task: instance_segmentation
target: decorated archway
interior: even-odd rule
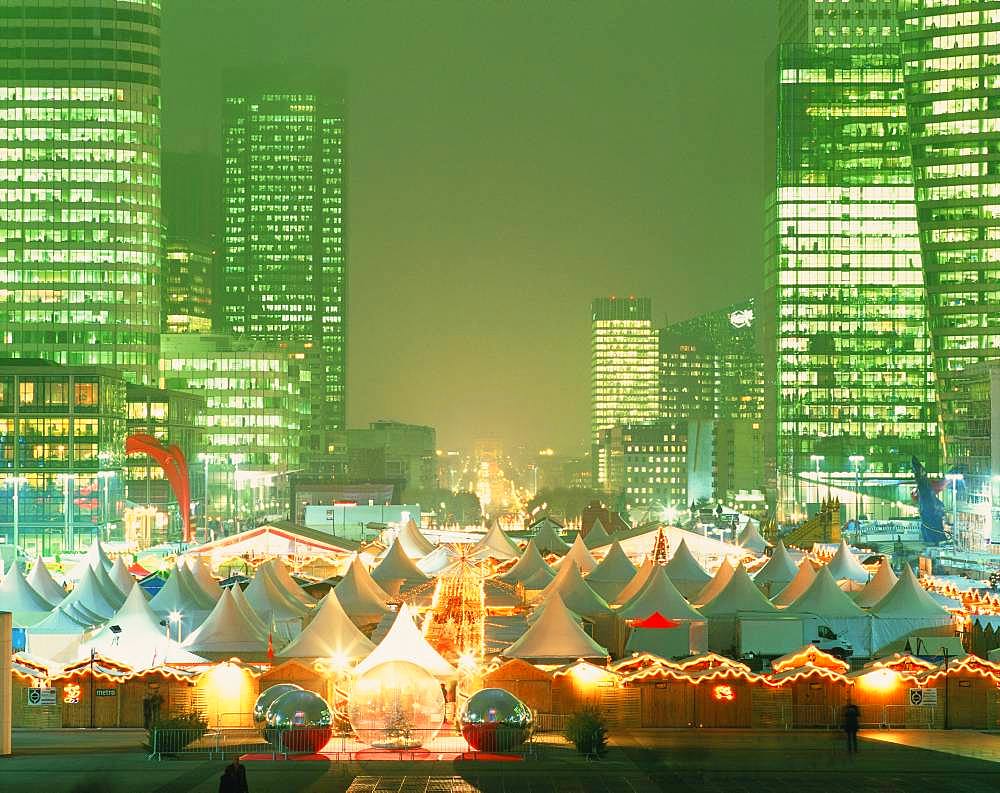
[[[125,455],[146,454],[152,458],[160,465],[177,501],[181,519],[184,542],[190,542],[193,538],[190,510],[190,482],[186,460],[183,453],[177,445],[164,446],[162,442],[149,434],[136,434],[128,437],[125,444]]]

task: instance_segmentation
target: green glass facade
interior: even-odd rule
[[[155,381],[160,328],[160,274],[162,250],[160,208],[160,5],[159,0],[93,0],[69,2],[7,0],[0,8],[0,357],[42,358],[70,365],[112,366],[131,382],[148,383]]]
[[[297,341],[310,345],[315,420],[304,453],[308,466],[327,457],[337,433],[345,429],[346,399],[346,357],[345,112],[343,102],[307,92],[229,93],[224,110],[224,316],[232,332],[265,341]]]
[[[171,238],[167,241],[164,265],[163,290],[163,326],[165,331],[173,333],[190,332],[208,332],[212,331],[214,266],[216,255],[215,247],[204,241]]]

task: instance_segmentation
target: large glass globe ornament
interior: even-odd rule
[[[444,719],[445,701],[441,686],[437,679],[422,667],[406,661],[390,661],[376,666],[355,679],[349,698],[348,712],[351,726],[360,741],[376,748],[399,749],[413,749],[431,741],[438,734]]]
[[[533,728],[533,714],[525,704],[508,691],[496,688],[487,688],[477,692],[468,699],[460,712],[459,719],[463,736],[470,746],[478,751],[495,752],[514,752],[531,736]]]
[[[265,720],[265,737],[278,751],[297,752],[317,752],[327,744],[331,737],[333,716],[331,709],[323,698],[314,692],[300,689],[286,692],[273,701],[266,711]]]
[[[271,686],[263,691],[256,700],[253,709],[253,720],[255,724],[260,724],[264,722],[267,710],[274,701],[283,694],[295,690],[301,690],[300,686],[290,683],[282,683]]]

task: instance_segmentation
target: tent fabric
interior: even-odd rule
[[[237,583],[227,588],[237,606],[244,615],[248,621],[262,638],[265,638],[272,633],[272,624],[270,619],[270,615],[261,615],[256,612],[253,607],[247,599],[244,589]]]
[[[383,616],[391,611],[387,605],[390,597],[377,583],[362,563],[359,556],[355,555],[342,579],[335,587],[333,591],[344,610],[357,625],[364,625],[378,622]]]
[[[642,590],[618,609],[617,614],[626,619],[644,619],[655,613],[668,618],[678,620],[703,620],[702,615],[691,606],[680,593],[668,577],[665,567],[657,565]]]
[[[887,558],[884,556],[875,574],[865,587],[855,596],[855,603],[864,608],[871,608],[886,596],[899,580],[893,571]]]
[[[809,588],[816,576],[816,571],[807,557],[800,562],[795,578],[772,599],[773,605],[787,607]]]
[[[216,603],[206,606],[204,594],[190,575],[183,575],[181,570],[186,571],[186,565],[181,564],[172,570],[169,576],[149,603],[154,612],[163,618],[174,612],[181,614],[182,628],[184,635],[188,635],[196,629],[208,615]]]
[[[544,569],[539,569],[532,575],[519,582],[524,590],[533,591],[540,591],[545,589],[553,580],[554,576]]]
[[[588,549],[593,549],[607,545],[611,543],[613,539],[608,533],[598,516],[584,538],[584,543]]]
[[[565,606],[574,612],[585,617],[593,617],[609,613],[611,610],[606,601],[602,598],[587,584],[575,562],[571,561],[560,569],[557,575],[540,594],[540,599],[551,598],[555,593],[559,595]]]
[[[553,577],[555,573],[542,556],[533,537],[528,543],[519,559],[500,579],[506,583],[513,584],[521,583],[542,571],[548,574],[549,578]]]
[[[230,656],[253,655],[264,655],[267,650],[267,638],[262,636],[240,608],[234,599],[232,590],[227,589],[203,623],[183,641],[183,646],[190,652],[201,655],[225,655]]]
[[[54,609],[54,604],[31,586],[15,561],[0,584],[0,610],[12,612],[14,625],[18,627],[24,627],[32,625],[44,619]]]
[[[951,618],[948,612],[940,605],[922,588],[909,566],[905,564],[899,579],[886,596],[870,609],[876,615],[883,618]]]
[[[334,594],[328,593],[318,607],[312,619],[297,637],[276,655],[285,658],[321,658],[332,659],[337,663],[353,663],[367,656],[376,647],[353,623]]]
[[[728,584],[734,572],[734,568],[727,556],[723,560],[715,575],[691,600],[692,603],[703,604],[710,601],[723,591]]]
[[[609,602],[613,602],[624,588],[635,576],[637,571],[635,567],[625,554],[618,542],[613,542],[605,558],[586,576],[587,583],[602,597]]]
[[[847,545],[846,540],[842,540],[838,549],[828,566],[831,574],[835,580],[847,579],[864,584],[869,581],[870,576]]]
[[[279,584],[283,593],[291,597],[296,601],[308,607],[316,606],[317,600],[306,592],[293,578],[286,564],[278,557],[274,557],[263,564],[257,569],[266,568],[267,574]]]
[[[279,583],[271,576],[263,564],[245,591],[246,599],[254,611],[265,623],[275,625],[293,623],[297,622],[300,629],[302,619],[308,611],[307,607],[284,592]]]
[[[754,583],[768,595],[776,594],[793,580],[798,572],[798,568],[781,539],[779,539],[772,555],[765,565],[753,576]]]
[[[438,545],[431,553],[415,562],[416,566],[421,572],[430,577],[439,575],[450,568],[455,563],[456,555],[447,545]]]
[[[399,543],[407,556],[414,560],[420,559],[431,553],[437,546],[421,533],[414,521],[410,519],[400,527],[395,543]]]
[[[759,591],[741,563],[731,574],[723,589],[699,609],[704,616],[709,618],[734,616],[746,612],[770,614],[776,613],[778,609]]]
[[[26,578],[27,584],[53,606],[62,601],[66,594],[65,589],[57,583],[44,563],[40,555]],[[0,593],[0,604],[5,606],[6,600]]]
[[[398,594],[400,590],[426,582],[428,578],[415,564],[405,551],[397,538],[390,547],[381,561],[371,573],[372,578],[392,594]]]
[[[525,617],[525,622],[529,625],[537,621],[541,616],[548,604],[556,601],[556,597],[545,600],[541,600]],[[584,623],[584,618],[571,610],[567,609],[574,620],[580,623]]]
[[[187,556],[186,560],[190,574],[202,591],[210,598],[213,603],[218,601],[222,594],[222,590],[217,579],[212,575],[207,562],[203,558],[195,556]],[[278,562],[278,556],[273,559]]]
[[[712,578],[693,555],[689,547],[686,539],[682,538],[677,545],[673,555],[665,567],[668,576],[673,584],[684,597],[690,599],[697,595]]]
[[[737,538],[737,544],[743,548],[755,554],[760,555],[766,552],[767,549],[774,546],[761,536],[755,521],[749,520],[744,528]]]
[[[707,649],[705,622],[695,623],[681,622],[678,627],[669,629],[633,627],[630,631],[625,647],[626,656],[637,654],[648,653],[664,659],[674,659],[687,657]]]
[[[126,600],[136,582],[136,580],[129,570],[122,558],[118,557],[114,562],[111,569],[108,571],[108,575],[119,591],[125,594]]]
[[[569,551],[570,547],[557,533],[557,524],[547,519],[538,524],[538,528],[532,540],[539,551],[543,554],[555,554],[560,556],[564,555]]]
[[[822,567],[808,588],[788,606],[787,612],[813,614],[823,618],[846,618],[867,617],[866,613],[844,592],[840,589],[827,567]]]
[[[81,559],[79,559],[66,575],[67,579],[71,581],[79,581],[85,574],[86,568],[90,567],[99,562],[106,570],[110,570],[112,565],[112,561],[105,551],[99,538],[95,538],[93,543]]]
[[[616,604],[621,604],[629,600],[642,590],[650,578],[657,566],[650,557],[646,557],[632,578],[619,592],[615,599]]]
[[[545,609],[539,617],[519,639],[502,651],[501,656],[540,663],[572,662],[578,659],[593,660],[605,660],[608,655],[607,650],[590,637],[576,621],[556,592],[545,605]]]
[[[683,541],[698,560],[720,559],[724,557],[742,558],[748,555],[748,551],[736,545],[719,541],[690,531],[670,526],[662,527],[669,548],[678,548]],[[626,554],[633,558],[639,558],[653,553],[660,526],[655,526],[626,538],[618,538]]]
[[[678,627],[682,624],[680,621],[669,619],[665,617],[656,610],[648,617],[644,619],[635,621],[631,626],[632,628],[647,629],[670,629]]]
[[[592,571],[598,564],[591,555],[586,546],[581,535],[578,534],[566,555],[554,564],[557,569],[563,565],[573,561],[580,569],[581,573],[585,575]]]
[[[356,666],[354,673],[358,676],[380,664],[392,661],[406,661],[416,664],[438,678],[452,678],[456,673],[455,668],[444,659],[428,642],[415,623],[409,607],[404,603],[400,608],[387,634],[369,655]]]
[[[93,567],[94,577],[109,603],[114,607],[114,611],[117,611],[125,601],[126,595],[111,578],[109,570],[98,564]]]
[[[93,567],[88,569],[60,605],[73,617],[85,625],[97,625],[109,619],[120,607],[125,600],[110,581],[102,587]],[[109,600],[108,588],[114,588],[121,600]],[[105,577],[107,572],[102,566]]]
[[[520,552],[517,546],[495,521],[488,532],[477,542],[473,546],[470,551],[470,555],[474,558],[483,559],[490,558],[505,561],[519,558]]]

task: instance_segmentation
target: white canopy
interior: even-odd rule
[[[491,558],[503,561],[519,558],[520,553],[516,545],[500,527],[495,521],[489,530],[472,548],[470,553],[473,557],[482,559]]]
[[[686,598],[691,599],[700,592],[712,579],[695,557],[688,546],[687,538],[682,538],[675,548],[674,554],[665,566],[666,573],[679,592]]]
[[[354,624],[344,610],[335,594],[331,591],[320,603],[311,621],[295,639],[277,655],[284,658],[324,658],[333,660],[337,664],[351,664],[368,655],[376,647]]]
[[[838,549],[828,566],[830,573],[835,580],[847,579],[862,583],[868,583],[870,576],[851,551],[845,540],[842,540]]]
[[[296,634],[301,627],[301,620],[308,611],[307,607],[287,593],[275,577],[271,575],[266,563],[257,570],[253,579],[244,592],[247,600],[255,613],[267,623],[278,624],[295,623],[297,628],[290,632]]]
[[[360,675],[380,664],[391,661],[407,661],[417,665],[439,678],[449,678],[455,676],[456,670],[427,641],[414,622],[409,607],[404,603],[400,608],[388,632],[378,645],[354,670],[355,675]]]
[[[647,557],[640,566],[632,578],[619,592],[614,601],[619,604],[626,602],[640,592],[649,579],[657,565],[653,562],[651,558]]]
[[[798,567],[798,571],[790,583],[776,596],[772,598],[772,603],[777,606],[788,606],[809,588],[816,576],[815,570],[808,558],[803,558]]]
[[[382,586],[391,594],[397,594],[402,590],[427,581],[428,577],[418,568],[404,550],[398,538],[390,547],[382,560],[371,573],[372,578]]]
[[[173,569],[164,584],[149,602],[150,608],[162,618],[174,613],[180,614],[184,634],[190,634],[207,616],[217,601],[210,601],[192,576],[184,563],[178,563]]]
[[[733,575],[734,568],[727,557],[723,559],[722,563],[716,572],[715,576],[700,590],[696,596],[691,599],[692,603],[704,604],[712,600],[725,589]]]
[[[583,574],[591,572],[598,564],[591,555],[586,546],[581,535],[578,534],[569,550],[564,557],[556,562],[554,566],[558,569],[563,565],[572,562],[578,566]]]
[[[26,579],[27,583],[39,594],[53,606],[62,601],[66,594],[65,589],[57,583],[44,563],[43,559],[39,555]],[[6,600],[0,592],[0,604],[5,606]]]
[[[700,560],[718,559],[727,556],[738,558],[748,555],[748,551],[736,545],[723,542],[689,531],[675,527],[669,526],[663,529],[669,548],[678,548],[683,541],[695,557]],[[652,554],[657,539],[659,526],[656,526],[641,534],[620,540],[621,544],[627,555],[634,559]]]
[[[427,537],[422,534],[414,521],[411,519],[401,525],[395,542],[401,545],[404,552],[413,560],[421,559],[433,551],[436,546]]]
[[[614,601],[627,584],[635,577],[637,570],[621,548],[619,542],[614,542],[604,559],[587,575],[586,581],[599,595],[609,602]]]
[[[79,581],[85,574],[86,568],[94,565],[99,562],[106,570],[110,570],[113,561],[107,555],[99,538],[95,538],[93,543],[83,557],[79,559],[72,569],[66,574],[66,578],[71,581]]]
[[[550,580],[555,574],[551,567],[544,559],[536,546],[534,537],[528,543],[518,561],[511,569],[501,576],[501,580],[510,584],[522,583],[534,576],[540,571],[547,573]]]
[[[107,577],[107,571],[98,564],[107,582],[102,586],[94,568],[88,568],[74,588],[60,604],[74,618],[84,625],[98,625],[110,618],[120,608],[125,598]]]
[[[207,618],[183,643],[185,648],[196,654],[220,656],[262,655],[267,652],[267,638],[259,633],[234,600],[232,590],[227,588]]]
[[[438,545],[431,553],[415,562],[417,568],[423,573],[429,577],[434,577],[443,573],[455,564],[456,554],[446,545]]]
[[[576,621],[557,593],[545,605],[544,610],[523,635],[500,654],[505,657],[522,659],[538,663],[553,662],[569,662],[579,659],[603,660],[607,658],[607,650],[590,637]]]
[[[778,611],[753,583],[742,563],[730,574],[728,581],[722,590],[700,608],[701,613],[709,618],[734,616],[746,612],[772,614]]]
[[[539,619],[544,611],[547,605],[557,602],[562,603],[561,598],[554,597],[549,599],[539,601],[529,613],[525,617],[525,622],[529,625],[533,623]],[[567,608],[567,610],[574,620],[580,623],[584,622],[584,618]]]
[[[669,619],[680,620],[702,620],[702,616],[683,597],[668,577],[665,567],[655,565],[652,574],[643,589],[621,607],[616,613],[623,618],[644,620],[656,612]]]
[[[584,543],[588,549],[598,548],[611,543],[613,538],[609,535],[599,517],[597,517],[584,538]]]
[[[244,591],[237,582],[231,586],[226,588],[230,592],[235,603],[246,618],[249,623],[253,626],[260,636],[266,638],[268,635],[273,633],[273,624],[271,620],[271,615],[267,614],[262,615],[257,613],[247,599]]]
[[[606,601],[602,598],[587,584],[575,562],[571,561],[560,569],[557,575],[539,595],[539,599],[546,599],[558,594],[566,606],[574,612],[586,617],[592,617],[608,613],[610,609]]]
[[[12,612],[15,626],[23,627],[32,625],[40,621],[53,610],[53,604],[31,586],[25,578],[16,561],[0,584],[0,610]]]
[[[782,540],[779,539],[772,555],[765,565],[753,576],[754,583],[766,594],[770,595],[778,592],[789,584],[799,572],[794,560],[788,552]]]
[[[886,596],[870,609],[873,613],[882,618],[936,618],[951,619],[949,613],[931,597],[927,591],[922,588],[909,566],[904,565],[899,579]]]
[[[117,557],[108,573],[108,576],[117,589],[127,597],[136,583],[136,579],[129,571],[122,557]]]
[[[186,559],[187,565],[192,577],[206,595],[210,598],[212,603],[217,602],[222,593],[219,581],[212,576],[207,560],[194,555],[187,555]],[[273,559],[280,564],[277,556]]]
[[[737,538],[737,543],[742,547],[758,555],[763,554],[772,545],[760,535],[757,524],[754,520],[748,520],[746,525]]]
[[[826,566],[819,570],[810,586],[788,606],[787,612],[812,614],[825,618],[842,618],[867,617],[866,613],[844,592],[840,589]]]
[[[855,596],[855,603],[864,608],[871,608],[884,598],[899,580],[893,571],[887,558],[883,557],[875,574],[865,587]]]
[[[391,611],[387,605],[390,597],[378,584],[361,562],[359,557],[355,555],[345,575],[333,590],[344,611],[359,625],[364,625],[378,622],[383,616]]]
[[[570,547],[559,535],[557,529],[557,524],[548,519],[545,519],[537,524],[537,529],[535,534],[532,539],[540,552],[544,554],[550,553],[562,556],[568,552]]]

